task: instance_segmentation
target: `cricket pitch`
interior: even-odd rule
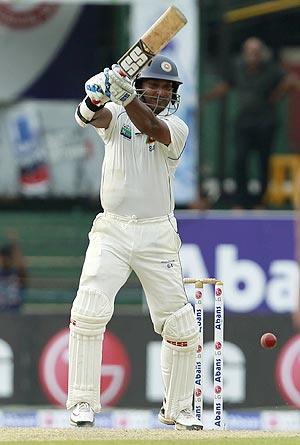
[[[138,430],[87,428],[63,428],[59,429],[49,428],[0,428],[0,443],[15,445],[67,445],[71,444],[80,445],[127,445],[131,444],[136,445],[158,445],[158,440],[160,445],[202,445],[239,445],[299,445],[300,441],[300,432],[274,432],[252,431],[213,431],[209,430],[203,431],[188,431],[136,429]]]

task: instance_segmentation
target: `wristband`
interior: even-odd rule
[[[87,95],[84,101],[86,105],[89,109],[90,110],[94,112],[94,113],[98,111],[100,109],[104,107],[104,105],[99,105],[99,106],[94,104],[91,100],[92,99],[88,96]]]
[[[91,99],[87,96],[84,100],[84,101],[80,103],[77,109],[76,113],[78,118],[86,125],[91,122],[93,118],[95,113],[101,109],[104,108],[104,105],[100,105],[98,106],[92,103]]]

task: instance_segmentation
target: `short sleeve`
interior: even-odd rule
[[[171,116],[168,118],[163,118],[164,122],[168,125],[171,137],[171,142],[168,146],[161,144],[167,152],[169,158],[175,160],[179,159],[185,147],[186,142],[189,132],[188,127],[185,122],[176,116]]]
[[[106,102],[105,108],[109,109],[112,115],[112,118],[108,128],[98,128],[94,127],[96,131],[100,136],[103,140],[105,144],[107,144],[111,138],[113,130],[116,124],[117,120],[117,118],[122,111],[124,110],[122,106],[117,105],[112,102],[108,102],[107,104]]]

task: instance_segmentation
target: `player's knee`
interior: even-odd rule
[[[104,332],[106,326],[113,314],[113,305],[105,294],[95,289],[83,288],[79,288],[75,299],[72,306],[71,313],[70,330],[80,330],[82,334],[89,335],[93,335],[97,332]]]
[[[170,316],[169,316],[165,322],[162,333],[163,340],[165,345],[175,349],[184,350],[188,350],[196,348],[199,332],[192,305],[189,303],[185,305],[185,306],[178,310]]]

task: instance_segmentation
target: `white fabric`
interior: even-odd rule
[[[112,112],[112,119],[107,129],[95,129],[106,145],[104,160],[102,169],[101,190],[101,202],[104,209],[113,213],[126,216],[135,215],[139,218],[148,218],[162,216],[173,212],[174,208],[173,182],[176,168],[181,154],[184,148],[188,133],[188,127],[181,119],[173,115],[165,117],[157,116],[169,126],[171,137],[171,143],[167,146],[156,141],[148,141],[148,137],[140,132],[131,122],[124,108],[113,103],[107,103],[106,108]]]
[[[151,141],[132,124],[123,107],[110,102],[105,105],[111,112],[112,118],[108,129],[96,129],[106,145],[102,172],[101,189],[101,202],[105,213],[97,216],[89,235],[90,242],[87,250],[79,285],[79,291],[72,310],[76,317],[76,326],[71,327],[70,351],[71,363],[68,407],[77,402],[79,397],[81,402],[89,402],[95,411],[100,410],[99,389],[99,347],[101,359],[101,346],[105,327],[113,311],[114,300],[117,293],[127,280],[132,270],[136,273],[144,289],[155,332],[162,334],[167,319],[172,320],[172,314],[187,306],[187,299],[184,288],[179,253],[181,243],[177,230],[177,225],[174,214],[173,180],[178,161],[184,148],[188,133],[188,128],[184,122],[175,116],[157,116],[166,122],[170,130],[171,142],[168,147],[156,141]],[[194,365],[187,369],[192,360],[185,354],[183,367],[186,373],[194,372]],[[91,370],[84,374],[83,369],[89,366],[93,350],[96,357]],[[168,357],[166,360],[171,362],[168,368],[172,369],[179,362]],[[88,349],[83,340],[86,336],[86,331],[90,332]],[[86,300],[86,291],[95,293],[95,298]],[[182,400],[181,393],[174,389],[175,399]],[[173,354],[174,347],[169,347]],[[85,317],[90,317],[88,323]]]
[[[161,352],[161,359],[162,375],[165,393],[165,401],[164,405],[165,413],[165,418],[169,420],[175,420],[181,411],[186,409],[191,410],[194,386],[195,372],[196,351],[199,333],[192,306],[188,303],[182,308],[172,314],[166,321],[162,332],[163,342]]]
[[[126,107],[136,96],[136,92],[129,79],[119,74],[120,68],[118,65],[113,65],[112,69],[109,71],[110,91],[111,95],[110,97],[113,102],[124,107]]]
[[[84,128],[85,127],[89,124],[85,123],[82,119],[81,120],[77,113],[77,111],[78,107],[75,112],[75,119],[78,125]]]
[[[181,242],[176,230],[176,221],[173,215],[160,218],[146,219],[127,218],[105,213],[97,216],[89,235],[90,241],[87,251],[80,282],[80,287],[98,289],[108,297],[112,307],[115,297],[120,288],[127,280],[132,270],[134,270],[141,282],[145,293],[155,331],[160,334],[167,318],[187,303],[187,299],[182,282],[182,272],[178,253]]]
[[[86,127],[87,125],[87,123],[82,120],[78,114],[78,109],[82,117],[88,121],[91,121],[95,113],[95,112],[89,109],[84,100],[84,101],[81,102],[75,112],[75,119],[79,126],[80,125],[82,127]]]
[[[101,408],[100,399],[100,377],[102,354],[102,343],[106,325],[110,319],[113,311],[113,307],[105,294],[95,290],[81,287],[78,291],[77,295],[73,303],[71,313],[69,347],[69,365],[67,410],[81,402],[87,402],[94,412],[99,412]]]
[[[86,81],[85,86],[85,92],[90,98],[93,104],[98,105],[98,106],[103,105],[110,100],[109,97],[110,92],[109,89],[108,69],[106,69],[106,73],[102,72],[95,75]]]

